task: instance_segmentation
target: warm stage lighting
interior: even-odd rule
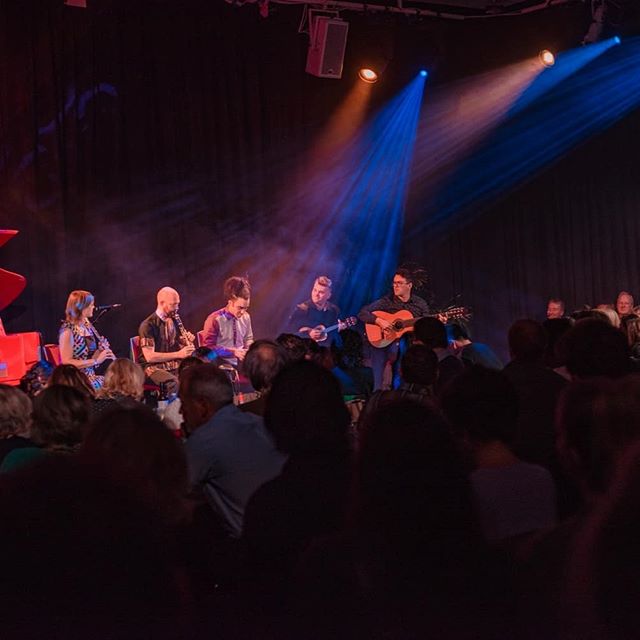
[[[368,83],[375,83],[378,79],[378,74],[372,69],[367,68],[363,68],[359,70],[358,74],[361,80]]]
[[[555,63],[555,58],[554,54],[550,51],[545,49],[539,53],[539,58],[542,64],[546,67],[552,67]]]
[[[427,77],[428,76],[428,72],[424,69],[419,72],[419,75],[423,77]]]

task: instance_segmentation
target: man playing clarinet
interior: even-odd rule
[[[157,292],[157,309],[139,325],[139,337],[141,352],[140,363],[143,367],[147,376],[156,384],[162,388],[165,396],[177,393],[178,387],[177,371],[180,361],[193,353],[194,347],[193,343],[184,344],[175,316],[179,310],[180,297],[177,291],[170,287],[164,287]]]

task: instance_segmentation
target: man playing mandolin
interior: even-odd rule
[[[371,364],[374,374],[375,389],[383,389],[383,379],[385,367],[388,361],[393,365],[398,359],[399,341],[394,330],[393,322],[383,317],[379,317],[373,312],[384,312],[388,314],[394,314],[401,311],[407,311],[416,319],[430,314],[430,309],[428,303],[420,297],[412,293],[414,283],[417,289],[426,284],[427,275],[424,270],[412,270],[398,267],[393,279],[393,293],[383,297],[363,307],[358,315],[359,319],[369,325],[376,325],[380,329],[383,339],[386,335],[392,341],[381,348],[375,348],[371,350]],[[400,335],[405,332],[401,330]]]
[[[322,275],[315,279],[310,299],[296,306],[287,324],[287,331],[303,337],[308,337],[318,342],[323,342],[329,338],[327,345],[332,342],[337,334],[328,334],[322,329],[335,326],[339,331],[346,327],[339,319],[340,310],[337,306],[329,302],[332,292],[332,282],[329,277]]]

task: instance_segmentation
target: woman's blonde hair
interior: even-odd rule
[[[16,435],[28,437],[31,425],[32,405],[30,398],[23,392],[17,388],[7,385],[0,384],[0,438],[4,438]]]
[[[99,398],[109,398],[118,395],[124,395],[140,400],[143,395],[143,387],[145,376],[143,369],[137,364],[126,358],[117,358],[108,368],[105,374],[104,383],[102,388],[98,394]]]
[[[70,293],[66,304],[65,315],[66,321],[76,324],[80,321],[82,315],[82,311],[87,308],[90,304],[94,302],[94,297],[90,292],[82,290],[75,290]]]

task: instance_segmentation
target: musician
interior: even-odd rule
[[[332,292],[332,282],[329,277],[322,275],[315,279],[310,298],[296,306],[288,321],[287,332],[292,333],[304,338],[308,337],[316,341],[322,337],[323,333],[315,328],[319,325],[327,327],[337,324],[342,324],[339,320],[340,311],[337,306],[329,302]],[[327,345],[336,340],[337,334],[331,334]],[[344,326],[339,326],[339,330],[343,330]]]
[[[82,290],[74,290],[69,294],[65,311],[65,319],[61,326],[59,333],[59,344],[61,363],[72,365],[81,370],[87,377],[92,387],[96,390],[102,388],[104,377],[96,374],[95,368],[107,359],[116,359],[108,344],[97,332],[90,321],[94,311],[95,305],[94,297],[90,292]]]
[[[249,347],[254,341],[250,315],[248,311],[250,304],[250,297],[251,291],[249,281],[245,278],[237,276],[232,276],[225,281],[223,291],[227,303],[225,307],[211,313],[205,320],[203,331],[203,345],[213,349],[220,358],[235,367],[242,362]]]
[[[170,287],[162,287],[157,294],[157,309],[140,324],[138,332],[141,352],[140,363],[143,367],[147,376],[156,384],[160,386],[166,396],[177,393],[178,387],[177,369],[181,360],[191,355],[195,349],[192,341],[186,344],[180,333],[175,316],[179,309],[180,297],[177,291]]]
[[[421,270],[414,271],[400,267],[396,272],[393,279],[393,292],[363,307],[357,317],[364,323],[379,325],[383,332],[391,328],[391,323],[384,319],[373,315],[372,311],[384,311],[390,313],[395,313],[401,310],[408,310],[416,318],[428,315],[430,311],[428,303],[423,299],[412,293],[414,285],[418,288],[426,283],[426,273]],[[395,364],[398,358],[400,340],[396,340],[385,348],[371,348],[371,363],[374,374],[375,389],[382,389],[384,372],[387,362]]]

